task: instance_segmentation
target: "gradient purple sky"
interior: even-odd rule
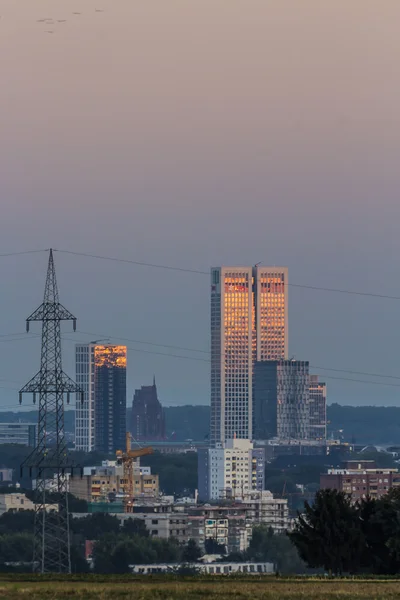
[[[400,36],[400,2],[396,0],[201,0],[0,0],[0,162],[1,228],[0,252],[52,247],[205,270],[217,264],[287,264],[292,283],[344,288],[400,296],[398,271],[400,204],[397,197],[400,184]],[[163,271],[55,254],[62,302],[78,316],[78,330],[207,350],[209,343],[209,280],[205,276]],[[315,365],[399,376],[399,301],[348,296],[290,288],[290,353]],[[164,404],[209,403],[208,363],[129,352],[129,404],[134,388],[150,382],[155,371]],[[2,334],[24,331],[24,319],[41,301],[46,265],[46,255],[0,258]],[[38,340],[0,343],[0,387],[17,387],[31,377],[39,366]],[[400,388],[327,379],[330,402],[398,405]],[[14,390],[0,388],[0,407],[18,403]],[[73,342],[65,342],[65,366],[73,376]],[[68,21],[51,25],[35,22],[46,17]],[[161,348],[130,344],[134,348],[167,352]],[[94,337],[76,333],[76,341],[89,341]],[[331,376],[359,378],[345,373],[325,372]]]

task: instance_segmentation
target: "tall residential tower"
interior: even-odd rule
[[[75,416],[75,446],[77,450],[83,450],[87,452],[95,450],[110,452],[124,448],[126,431],[126,376],[127,350],[125,346],[113,345],[98,345],[94,343],[76,345],[76,377],[78,385],[84,390],[84,403],[77,402]]]
[[[235,438],[253,439],[253,368],[255,361],[288,359],[288,270],[284,267],[256,267],[219,267],[211,269],[211,414],[210,443],[214,444]]]

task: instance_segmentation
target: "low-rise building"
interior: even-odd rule
[[[354,501],[367,497],[378,498],[384,495],[392,488],[400,487],[400,474],[398,469],[390,468],[377,468],[375,461],[346,461],[341,469],[329,469],[327,473],[320,475],[320,487],[323,489],[334,489],[350,494]]]
[[[216,562],[214,563],[191,563],[187,566],[195,569],[204,574],[221,575],[227,575],[235,573],[244,573],[252,575],[269,574],[274,573],[274,567],[273,563],[256,563],[248,562],[242,563]],[[131,572],[135,574],[139,574],[143,575],[161,573],[172,573],[177,571],[181,565],[173,563],[160,563],[156,564],[150,564],[130,565]]]
[[[264,490],[262,491],[252,491],[244,495],[241,503],[246,514],[246,518],[253,526],[257,524],[263,524],[272,528],[275,533],[283,533],[291,529],[291,521],[289,517],[288,503],[287,499],[275,498],[270,491]]]
[[[243,551],[247,549],[250,542],[252,530],[252,525],[246,518],[246,511],[240,506],[218,506],[205,505],[196,507],[189,507],[188,512],[189,518],[188,522],[189,538],[194,539],[200,547],[204,549],[206,540],[211,539],[225,547],[227,553]]]
[[[127,482],[124,477],[122,466],[117,465],[116,461],[104,461],[102,466],[94,467],[85,467],[83,477],[76,476],[70,478],[69,487],[69,491],[74,495],[89,502],[104,502],[113,501],[124,496],[127,488]],[[139,465],[134,468],[133,492],[134,498],[140,500],[148,498],[157,498],[159,495],[159,479],[158,475],[151,474],[150,467],[140,467]]]
[[[28,510],[35,510],[35,504],[22,493],[6,493],[4,494],[0,494],[0,515],[10,511],[13,512],[18,512]],[[54,510],[58,511],[58,504],[46,504],[46,511]]]

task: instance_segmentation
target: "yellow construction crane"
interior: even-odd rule
[[[134,492],[134,460],[142,456],[148,455],[153,453],[153,449],[150,447],[139,448],[135,450],[131,450],[131,436],[128,431],[126,434],[126,447],[125,451],[120,450],[116,451],[117,463],[123,465],[123,474],[125,483],[124,488],[124,512],[129,513],[133,512]]]

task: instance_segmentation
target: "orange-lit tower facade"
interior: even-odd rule
[[[126,431],[126,380],[127,350],[126,346],[114,345],[101,345],[94,343],[76,345],[76,376],[84,392],[84,404],[77,403],[75,417],[75,445],[77,450],[91,451],[96,450],[113,453],[118,449],[124,447]]]
[[[288,359],[288,269],[284,267],[256,267],[217,267],[211,269],[211,408],[210,441],[212,445],[234,438],[253,439],[253,369],[255,361]]]

